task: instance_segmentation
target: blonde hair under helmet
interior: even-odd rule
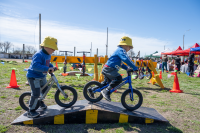
[[[58,50],[57,43],[57,39],[49,36],[47,36],[47,38],[46,36],[43,42],[43,43],[40,44],[40,46],[42,46],[50,48],[56,50]]]
[[[126,36],[123,36],[120,41],[118,45],[119,46],[121,45],[130,46],[132,50],[133,47],[132,44],[132,39]]]

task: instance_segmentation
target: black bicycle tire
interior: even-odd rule
[[[148,77],[146,75],[146,79],[151,79],[152,77],[152,76],[151,72],[147,72],[151,75]]]
[[[141,81],[144,77],[144,73],[143,72],[140,72],[140,75],[142,73],[143,75],[141,78],[139,74],[138,76]]]
[[[135,76],[134,80],[138,78],[138,74],[136,71],[135,73],[137,76]]]
[[[20,95],[19,99],[19,103],[23,110],[24,109],[26,111],[30,110],[29,109],[29,107],[28,107],[24,104],[24,100],[22,100],[26,97],[25,96],[29,95],[27,96],[31,96],[31,92],[24,92],[24,93]],[[38,102],[34,110],[37,110],[39,107],[39,102]]]
[[[128,93],[128,96],[130,92],[131,94],[131,89],[126,89],[128,90],[124,91],[121,97],[121,102],[124,107],[128,110],[132,111],[137,109],[142,105],[143,101],[143,97],[141,93],[140,92],[140,91],[133,89],[133,93],[136,93],[138,95],[139,99],[138,105],[137,103],[136,106],[132,107],[128,106],[125,101],[125,98]]]
[[[78,96],[76,91],[73,87],[67,86],[61,86],[60,88],[63,90],[68,89],[66,90],[70,90],[73,94],[74,97],[73,98],[72,102],[71,102],[68,104],[64,104],[60,101],[59,96],[59,94],[61,94],[60,90],[58,89],[55,94],[55,100],[56,102],[59,106],[68,108],[75,104],[77,100]]]
[[[100,101],[103,97],[101,93],[100,96],[98,98],[94,99],[90,98],[87,93],[87,91],[88,87],[92,85],[96,85],[101,88],[102,86],[102,84],[96,81],[92,81],[88,82],[84,87],[83,90],[83,94],[86,100],[87,100],[93,103]]]

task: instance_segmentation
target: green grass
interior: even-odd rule
[[[0,125],[0,133],[5,133],[8,129],[8,127],[3,125]]]
[[[142,107],[148,107],[153,108],[156,110],[168,120],[169,120],[169,124],[160,123],[157,125],[156,123],[150,124],[131,124],[133,123],[115,124],[108,123],[104,124],[76,124],[54,125],[37,125],[29,126],[13,125],[11,129],[9,125],[12,121],[25,112],[19,105],[18,100],[19,96],[24,92],[31,91],[30,86],[25,85],[26,80],[26,71],[23,71],[23,69],[30,65],[30,61],[29,63],[16,63],[19,65],[14,65],[14,63],[6,63],[0,66],[0,72],[1,70],[0,79],[0,131],[5,130],[9,132],[58,132],[58,128],[62,132],[87,132],[91,133],[93,132],[102,133],[113,132],[111,133],[140,132],[180,132],[198,132],[200,129],[200,117],[199,113],[200,109],[200,88],[199,84],[200,82],[200,78],[190,78],[185,74],[179,74],[178,76],[180,88],[184,93],[170,93],[169,90],[173,88],[174,77],[167,78],[167,74],[163,72],[163,79],[162,81],[165,89],[161,89],[158,84],[153,85],[146,83],[150,81],[145,78],[142,80],[132,80],[132,86],[141,92],[143,96],[143,102]],[[85,76],[80,76],[79,80],[76,76],[57,76],[63,72],[63,68],[62,71],[58,71],[54,72],[58,80],[60,85],[66,85],[71,86],[77,90],[78,96],[78,100],[84,99],[83,92],[83,86],[95,77]],[[6,89],[10,82],[11,70],[14,66],[17,70],[15,72],[17,80],[18,85],[20,85],[20,89]],[[44,101],[48,106],[57,104],[55,103],[54,96],[57,89],[54,84]],[[120,93],[114,93],[111,95],[112,101],[121,102],[121,96],[124,91],[128,89],[128,85],[125,85],[117,91]],[[126,71],[119,71],[120,74],[125,74],[123,77],[127,77],[126,76]],[[58,63],[58,67],[62,67],[64,65],[62,63]],[[94,68],[90,72],[86,71],[86,73],[94,73]],[[70,64],[67,64],[67,71],[69,71]],[[101,67],[99,67],[98,70],[100,74]],[[69,100],[62,97],[60,97],[64,100]],[[88,64],[88,68],[93,68]],[[73,96],[70,92],[68,96]],[[48,74],[47,81],[50,77]],[[79,71],[78,69],[74,71]]]

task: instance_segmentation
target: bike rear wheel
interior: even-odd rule
[[[55,96],[55,100],[56,102],[59,106],[68,108],[75,104],[75,103],[77,100],[77,93],[75,89],[69,86],[62,86],[60,87],[64,93],[69,97],[66,98],[64,97],[62,93],[61,93],[59,89],[56,91]]]
[[[83,94],[86,100],[87,99],[89,101],[94,103],[100,101],[103,97],[101,93],[99,92],[97,92],[93,94],[94,96],[95,97],[90,96],[89,91],[88,89],[92,89],[93,88],[97,89],[102,87],[102,84],[96,81],[93,81],[89,82],[85,85],[83,90]]]
[[[121,102],[124,107],[128,110],[132,111],[137,109],[142,105],[143,101],[143,97],[141,93],[140,92],[140,91],[133,89],[133,99],[135,100],[131,101],[130,95],[131,93],[131,89],[126,89],[128,90],[124,91],[121,97]]]
[[[31,97],[31,92],[24,92],[19,98],[19,103],[22,108],[26,111],[30,110],[29,109],[29,104]],[[39,102],[38,102],[35,108],[36,111],[39,107]]]
[[[138,77],[138,73],[137,72],[133,72],[132,75],[132,79],[137,79]]]
[[[151,72],[146,72],[146,79],[151,79],[152,77],[152,76]]]

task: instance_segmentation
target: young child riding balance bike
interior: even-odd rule
[[[27,75],[27,79],[31,88],[31,98],[29,104],[29,110],[27,116],[30,118],[34,118],[39,116],[40,115],[35,109],[36,106],[41,92],[40,88],[47,83],[46,76],[48,71],[54,72],[54,68],[52,64],[50,62],[51,58],[51,54],[56,50],[58,50],[57,43],[57,39],[49,36],[48,35],[40,45],[43,48],[33,55],[31,64],[29,68],[28,69]],[[46,109],[47,107],[42,100],[41,102],[39,103],[41,108]],[[44,94],[48,87],[47,85],[42,91],[43,95]]]
[[[117,49],[108,60],[104,66],[102,70],[102,74],[104,75],[104,80],[101,84],[104,86],[108,83],[110,82],[109,86],[101,91],[101,93],[103,96],[107,101],[111,101],[110,94],[110,90],[118,85],[122,82],[122,77],[118,72],[120,68],[122,68],[126,70],[128,70],[128,68],[123,62],[125,63],[133,69],[133,71],[137,71],[138,69],[134,64],[127,54],[128,51],[133,48],[132,43],[132,39],[126,36],[125,36],[123,37],[122,37],[118,45],[118,47]],[[91,90],[89,90],[91,98],[95,94],[92,94],[92,89],[96,89],[95,88],[91,88]]]

